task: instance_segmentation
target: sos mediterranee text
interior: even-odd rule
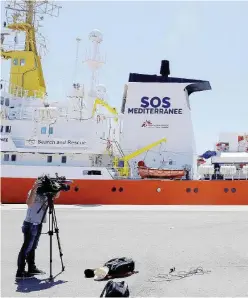
[[[151,98],[145,96],[141,98],[141,103],[139,108],[128,108],[128,114],[182,114],[182,109],[172,108],[171,109],[171,104],[170,100],[172,100],[168,97],[160,98],[156,96]]]

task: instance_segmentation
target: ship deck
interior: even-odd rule
[[[17,257],[22,241],[21,225],[24,218],[26,209],[26,205],[1,205],[1,296],[6,297],[35,297],[99,297],[106,282],[84,278],[84,269],[98,267],[111,258],[122,256],[132,257],[136,262],[136,269],[140,272],[125,279],[129,285],[132,296],[200,297],[247,296],[248,292],[247,274],[248,266],[248,243],[247,239],[248,229],[248,206],[189,206],[70,206],[56,205],[56,210],[65,267],[65,271],[58,276],[55,281],[50,283],[44,280],[49,274],[49,236],[44,234],[41,237],[36,256],[37,266],[46,271],[46,275],[15,283],[15,278]],[[168,273],[171,267],[175,267],[176,272],[199,267],[212,272],[201,275],[195,275],[181,279],[172,281],[150,282],[159,273]],[[54,236],[53,241],[54,252],[53,259],[53,272],[55,276],[61,269],[56,238]],[[43,232],[47,232],[48,224],[44,224]]]

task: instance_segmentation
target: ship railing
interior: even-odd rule
[[[38,90],[33,92],[35,93],[31,96],[29,96],[29,90],[27,90],[22,87],[9,82],[10,81],[1,80],[0,85],[1,83],[1,91],[3,91],[7,93],[10,93],[12,96],[17,97],[27,98],[31,100],[43,97],[41,98],[46,98],[46,93],[38,91]]]
[[[9,40],[8,42],[4,42],[2,45],[4,49],[4,52],[9,51],[23,51],[25,48],[25,42],[20,42],[16,43],[15,41],[11,42]]]
[[[197,173],[198,174],[200,179],[203,180],[245,180],[243,179],[248,180],[248,167],[247,165],[237,169],[236,165],[223,165],[215,169],[213,165],[205,165],[199,167]]]
[[[214,172],[209,170],[208,172],[202,173],[197,172],[198,176],[199,177],[195,179],[206,180],[248,180],[248,165],[246,166],[245,166],[241,169],[236,169],[236,171],[232,168],[225,167],[217,169],[216,168]],[[141,177],[139,176],[137,168],[133,167],[128,168],[130,173],[129,177],[123,176],[119,173],[125,168],[121,167],[120,168],[116,167],[108,167],[107,169],[109,173],[113,179],[141,179]],[[182,180],[186,180],[186,177],[183,177]],[[193,178],[189,178],[190,181]],[[193,174],[192,177],[194,176]]]

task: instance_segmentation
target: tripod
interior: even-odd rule
[[[65,266],[64,266],[62,257],[63,255],[60,242],[58,225],[57,224],[57,220],[54,206],[54,202],[53,200],[54,194],[52,193],[48,193],[46,194],[48,199],[46,200],[38,211],[37,213],[39,213],[46,203],[48,203],[47,204],[41,223],[43,222],[48,209],[48,212],[49,230],[47,233],[50,237],[50,274],[49,279],[50,281],[54,279],[54,277],[52,274],[52,238],[54,233],[56,234],[59,251],[59,253],[61,261],[62,270],[56,276],[63,272],[65,270]]]

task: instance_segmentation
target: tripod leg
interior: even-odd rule
[[[60,260],[61,258],[62,273],[65,269],[65,265],[64,267],[62,256],[63,256],[60,240],[59,234],[59,230],[58,228],[56,216],[55,212],[55,208],[53,208],[53,219],[54,229],[57,239],[58,246],[59,250]]]
[[[49,208],[49,231],[48,233],[50,237],[50,275],[49,279],[51,280],[53,279],[52,270],[52,243],[53,229],[54,221],[53,217],[52,210],[53,209]]]

